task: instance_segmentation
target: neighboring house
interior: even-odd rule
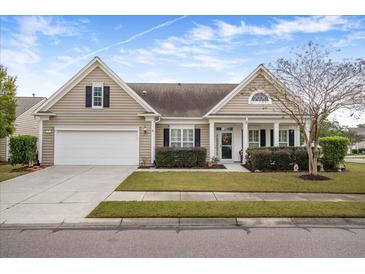
[[[365,149],[365,128],[355,127],[357,128],[348,128],[348,130],[353,132],[363,137],[362,141],[354,143],[356,144],[350,144],[351,149]]]
[[[16,129],[14,135],[30,135],[38,137],[38,122],[32,114],[47,98],[42,97],[16,97],[17,104],[16,111],[16,119],[14,124]],[[9,146],[8,148],[9,141],[9,137],[0,139],[0,161],[7,161],[9,157]]]
[[[239,150],[251,147],[274,146],[300,146],[300,132],[294,121],[281,112],[270,95],[274,89],[271,81],[275,81],[269,71],[262,65],[258,66],[250,75],[239,84],[186,84],[126,83],[97,57],[88,64],[35,111],[34,115],[38,117],[40,122],[39,155],[42,164],[75,165],[127,165],[150,164],[154,162],[156,147],[168,146],[179,147],[194,147],[199,146],[207,148],[208,157],[217,156],[224,162],[240,161]]]

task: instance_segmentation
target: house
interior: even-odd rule
[[[362,140],[353,144],[350,145],[350,148],[353,149],[358,149],[356,150],[362,149],[360,150],[364,149],[365,151],[365,128],[357,127],[352,127],[354,128],[349,128],[347,129],[351,132],[353,132],[357,135],[361,136],[362,138]]]
[[[177,147],[194,147],[199,146],[207,148],[209,158],[216,156],[223,162],[231,162],[240,161],[239,150],[251,147],[276,146],[298,146],[300,142],[300,132],[295,122],[282,112],[270,95],[274,90],[272,74],[261,64],[239,84],[190,84],[178,83],[174,84],[154,83],[126,83],[103,62],[99,57],[95,57],[82,69],[36,110],[34,114],[39,121],[39,156],[41,164],[56,165],[134,165],[143,164],[148,165],[154,162],[156,147],[168,146]]]
[[[42,97],[38,97],[32,96],[34,97],[16,97],[17,106],[16,109],[16,119],[14,124],[16,129],[14,135],[30,135],[38,137],[38,122],[32,114],[47,98]],[[0,139],[0,161],[7,161],[9,157],[9,137]]]

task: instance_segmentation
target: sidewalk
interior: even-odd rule
[[[365,201],[365,194],[331,194],[323,193],[325,194],[317,193],[264,193],[220,192],[143,192],[121,191],[114,191],[111,195],[106,198],[105,201]]]

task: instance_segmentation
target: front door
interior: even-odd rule
[[[232,131],[230,130],[226,130],[221,132],[221,156],[222,160],[232,160]]]

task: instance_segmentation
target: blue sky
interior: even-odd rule
[[[337,50],[333,55],[334,59],[365,57],[365,17],[357,16],[61,16],[1,16],[1,48],[0,59],[2,64],[8,67],[9,73],[18,76],[18,95],[30,95],[34,92],[38,96],[49,96],[70,78],[95,55],[101,57],[124,81],[131,82],[239,82],[260,63],[268,64],[280,57],[288,57],[291,49],[303,45],[311,40]],[[343,123],[354,124],[358,122],[344,114],[337,114],[336,119]]]

